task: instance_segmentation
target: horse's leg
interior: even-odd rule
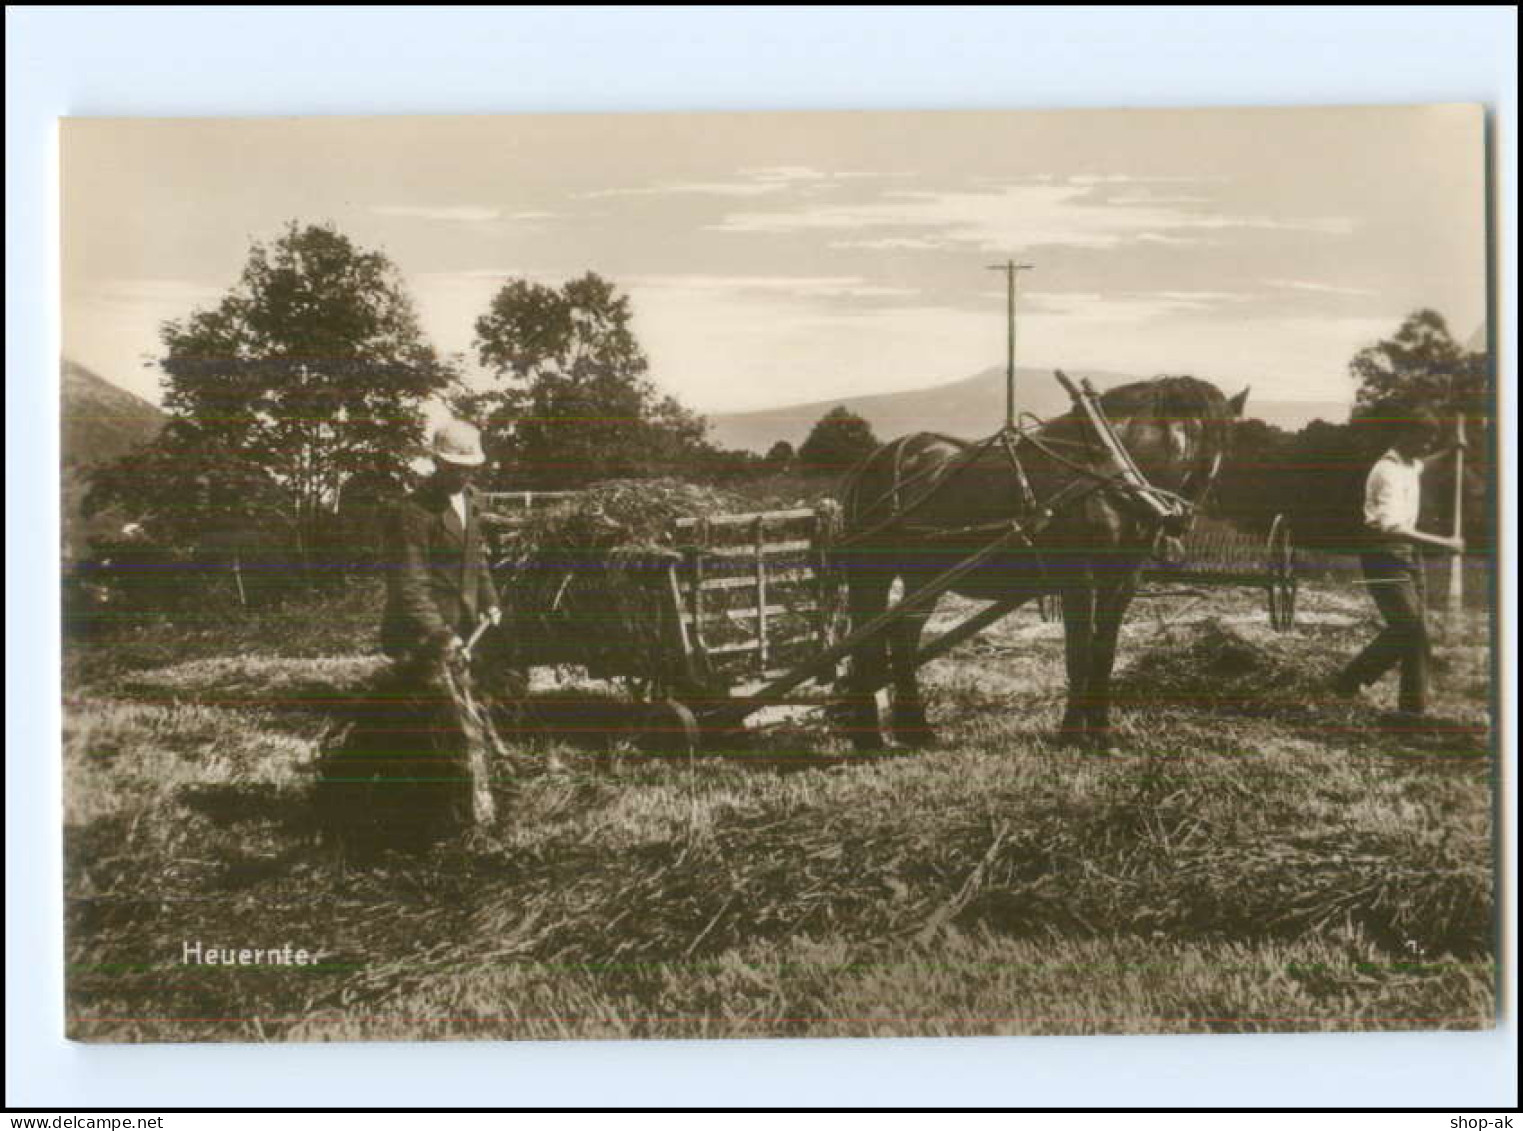
[[[1116,656],[1119,630],[1138,588],[1138,573],[1131,570],[1116,584],[1108,586],[1097,593],[1094,631],[1088,689],[1090,739],[1098,749],[1109,752],[1115,749],[1111,725],[1111,680]]]
[[[888,682],[889,653],[886,635],[881,633],[856,646],[851,653],[843,688],[845,703],[845,725],[857,750],[881,750],[886,744],[875,692]],[[870,566],[866,569],[847,566],[847,598],[850,630],[854,630],[886,609],[893,578],[886,570],[874,569]]]
[[[1059,728],[1058,739],[1066,745],[1085,742],[1089,719],[1089,686],[1092,667],[1096,596],[1094,585],[1086,575],[1072,578],[1062,591],[1068,693],[1066,710]]]
[[[892,716],[892,728],[897,741],[912,747],[928,747],[935,744],[935,734],[928,722],[921,692],[916,659],[923,630],[933,611],[931,606],[907,616],[895,624],[890,635],[890,651],[894,690]]]

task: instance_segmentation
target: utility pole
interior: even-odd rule
[[[989,270],[1005,272],[1007,279],[1007,389],[1005,426],[1013,429],[1015,421],[1015,401],[1016,315],[1017,275],[1019,271],[1033,269],[1034,265],[1016,262],[1012,259],[1003,264],[990,266]]]

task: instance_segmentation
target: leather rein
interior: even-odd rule
[[[1155,539],[1186,529],[1192,520],[1196,504],[1183,495],[1152,485],[1138,468],[1101,409],[1098,397],[1086,379],[1078,389],[1059,371],[1058,377],[1075,401],[1081,419],[1095,435],[1095,440],[1066,441],[1040,435],[1047,424],[1031,414],[1023,414],[1021,422],[1032,421],[1034,425],[1020,428],[1007,424],[994,434],[971,446],[955,468],[905,504],[901,499],[905,488],[939,472],[941,467],[929,467],[904,480],[898,473],[903,441],[898,441],[892,485],[861,512],[867,515],[891,500],[892,514],[836,542],[840,548],[861,542],[892,528],[906,529],[906,519],[938,496],[988,449],[998,444],[1005,453],[1021,491],[1025,512],[1037,518],[1038,530],[1056,514],[1099,492],[1107,493],[1155,529]],[[1076,477],[1039,506],[1020,455],[1022,445],[1029,445],[1055,464],[1073,471]],[[1098,445],[1101,452],[1110,456],[1119,469],[1108,474],[1056,450],[1054,445],[1074,446],[1091,455]],[[921,538],[949,538],[973,532],[1007,529],[1007,522],[925,532]],[[1219,453],[1207,474],[1207,491],[1220,465]]]

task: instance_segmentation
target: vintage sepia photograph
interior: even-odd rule
[[[1497,419],[1486,115],[1478,104],[1292,108],[231,118],[66,118],[60,125],[64,1031],[87,1042],[278,1042],[1243,1033],[1490,1029],[1498,1014],[1498,575]]]

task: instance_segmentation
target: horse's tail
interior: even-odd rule
[[[853,536],[868,528],[880,504],[892,497],[895,484],[889,483],[885,491],[868,492],[868,483],[874,479],[873,472],[883,459],[899,452],[910,437],[904,436],[881,445],[862,457],[845,472],[837,484],[835,494],[840,510],[838,537],[831,553],[832,564],[837,568],[847,567],[852,561]]]

